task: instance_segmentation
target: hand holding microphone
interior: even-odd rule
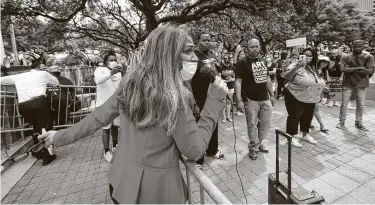
[[[211,84],[210,85],[208,91],[208,96],[210,97],[218,100],[221,101],[228,95],[228,90],[226,82],[219,77],[220,76],[215,76],[215,81]]]
[[[211,67],[205,66],[201,68],[200,73],[202,76],[206,76],[207,75],[210,79],[211,84],[208,90],[208,95],[213,98],[220,100],[223,100],[228,94],[228,90],[226,82],[223,80],[221,78],[217,70],[213,67]]]

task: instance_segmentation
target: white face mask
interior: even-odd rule
[[[181,62],[183,63],[183,67],[181,71],[180,72],[181,76],[184,81],[187,81],[191,79],[194,75],[197,69],[197,66],[198,62],[194,62],[185,61]]]
[[[108,67],[112,69],[117,65],[117,62],[113,61],[109,61],[111,62],[108,62]]]

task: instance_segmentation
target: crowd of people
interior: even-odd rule
[[[179,158],[181,154],[196,162],[198,168],[203,166],[205,156],[222,159],[225,154],[219,149],[218,136],[218,122],[233,122],[233,112],[240,116],[245,115],[249,141],[249,157],[255,161],[259,153],[270,152],[263,142],[268,135],[271,125],[273,107],[277,99],[284,98],[287,115],[286,132],[293,137],[292,144],[296,147],[302,147],[301,139],[313,144],[319,143],[309,133],[314,115],[318,121],[322,132],[328,133],[319,113],[319,105],[323,98],[328,98],[327,105],[338,105],[338,102],[330,101],[326,82],[333,80],[342,80],[343,91],[338,128],[345,129],[346,111],[350,99],[353,92],[357,103],[355,127],[363,131],[369,131],[362,122],[366,87],[369,87],[369,78],[373,75],[375,65],[374,56],[364,51],[364,42],[360,40],[353,41],[353,54],[339,54],[337,46],[331,46],[329,54],[323,55],[313,48],[306,48],[299,53],[283,50],[279,58],[270,53],[262,53],[259,40],[255,38],[248,39],[246,47],[238,46],[234,54],[222,48],[218,57],[212,50],[211,36],[206,33],[199,34],[195,42],[189,34],[181,28],[164,24],[149,34],[141,57],[135,66],[125,73],[113,53],[108,53],[104,58],[104,65],[96,68],[94,75],[97,86],[97,109],[82,120],[67,129],[54,131],[50,122],[43,121],[44,117],[41,113],[48,113],[50,119],[53,113],[45,110],[50,107],[44,96],[47,85],[59,85],[57,78],[47,72],[34,69],[29,72],[0,78],[2,85],[15,84],[23,107],[33,109],[37,106],[44,107],[36,119],[30,119],[36,133],[41,133],[42,127],[49,131],[40,135],[36,141],[43,140],[46,146],[60,146],[72,143],[92,134],[102,127],[103,150],[104,158],[112,164],[108,174],[110,194],[114,203],[186,203],[187,193],[179,167]],[[40,89],[39,93],[29,92],[33,83]],[[32,75],[40,75],[38,83],[30,82]],[[110,132],[112,136],[113,148],[109,147]],[[237,108],[232,111],[232,104]]]

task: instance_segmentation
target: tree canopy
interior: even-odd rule
[[[260,0],[256,1],[244,0],[91,0],[7,0],[1,2],[1,11],[3,36],[5,42],[10,42],[9,28],[11,15],[15,18],[14,22],[17,45],[20,49],[28,49],[38,45],[48,52],[59,51],[65,49],[75,49],[81,47],[104,47],[109,45],[125,51],[136,49],[152,30],[160,25],[171,23],[176,24],[186,24],[194,36],[196,32],[207,32],[212,34],[217,41],[223,42],[226,49],[233,51],[238,43],[251,37],[255,37],[259,39],[264,52],[271,50],[280,43],[284,44],[287,39],[306,36],[312,45],[316,46],[323,42],[336,41],[342,43],[348,43],[355,37],[360,37],[374,45],[375,41],[375,17],[356,10],[354,5],[348,1],[342,0],[308,0],[304,1],[292,0]],[[7,44],[6,49],[11,47]]]

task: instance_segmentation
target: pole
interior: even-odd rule
[[[14,18],[12,15],[11,20],[10,28],[11,38],[12,45],[14,56],[15,54],[15,64],[18,65],[19,65],[18,53],[17,52],[16,41],[15,36],[13,22],[14,22]]]

